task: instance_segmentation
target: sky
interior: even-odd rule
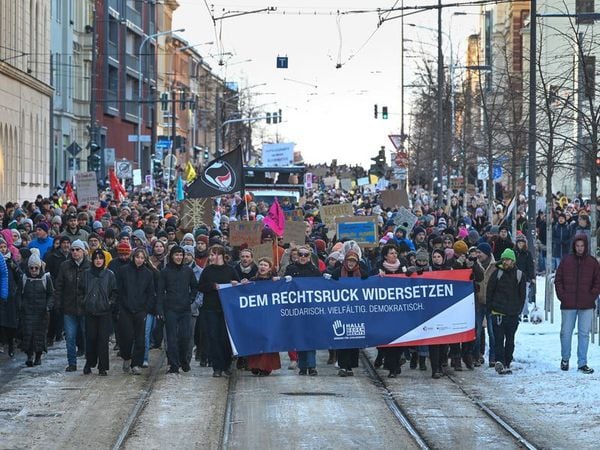
[[[174,14],[173,28],[186,28],[180,35],[191,44],[214,43],[195,47],[216,73],[227,81],[237,82],[241,88],[248,87],[253,94],[253,104],[268,113],[282,109],[283,122],[278,125],[256,123],[253,144],[260,147],[261,139],[282,142],[294,142],[307,163],[329,163],[336,158],[339,164],[359,164],[367,168],[382,146],[386,147],[388,159],[393,146],[387,135],[399,133],[401,120],[401,20],[392,12],[379,28],[377,8],[399,7],[403,0],[344,0],[324,0],[309,2],[301,0],[231,1],[178,0],[180,6]],[[429,52],[435,59],[437,37],[434,31],[405,25],[409,23],[424,27],[437,27],[437,16],[435,10],[406,16],[404,33],[405,45],[405,86],[413,84],[417,58],[406,57]],[[464,59],[467,36],[477,31],[479,7],[444,8],[443,30],[451,36],[453,53]],[[275,12],[264,12],[217,20],[214,27],[209,7],[216,18],[235,12],[260,10],[268,7],[278,8]],[[405,132],[409,132],[410,88],[405,88]],[[288,56],[289,69],[276,69],[276,56]],[[434,0],[404,0],[404,7],[431,4]],[[380,113],[383,106],[388,106],[389,120],[383,120]],[[450,41],[444,37],[445,54],[449,55]],[[379,108],[379,119],[374,118],[374,104]],[[466,12],[473,15],[455,16],[455,11]],[[369,11],[361,14],[348,12],[357,10]],[[455,3],[467,0],[451,0]]]

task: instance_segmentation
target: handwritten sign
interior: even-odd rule
[[[262,221],[239,221],[235,222],[230,222],[229,228],[230,230],[229,241],[232,246],[240,246],[245,244],[251,248],[259,244],[261,240],[261,233],[264,226]]]
[[[297,244],[304,244],[305,240],[305,234],[306,226],[304,222],[286,220],[284,234],[283,239],[285,243],[289,243],[293,242]]]
[[[302,209],[296,209],[292,210],[284,211],[284,213],[286,221],[291,220],[291,221],[302,222],[304,221],[304,210]]]
[[[190,231],[201,225],[211,225],[213,221],[213,214],[212,199],[208,198],[204,198],[200,199],[187,199],[180,203],[180,213],[181,217],[180,228],[186,231]]]
[[[98,191],[96,173],[94,172],[77,172],[75,175],[75,181],[78,201],[79,205],[93,205],[98,203]]]
[[[263,244],[259,244],[252,247],[253,255],[253,260],[256,261],[263,257],[267,257],[273,260],[273,244],[268,242]]]
[[[393,221],[396,226],[402,226],[406,228],[409,234],[418,220],[419,218],[407,209],[403,207],[401,207],[394,217]]]
[[[335,221],[336,217],[353,216],[354,213],[352,205],[348,203],[342,203],[344,204],[327,205],[321,206],[319,209],[322,222],[325,223],[328,228],[333,229],[335,225]]]
[[[342,217],[336,218],[337,236],[337,240],[355,240],[360,246],[367,247],[373,247],[378,245],[377,221],[377,217],[373,216],[362,216],[360,217]]]

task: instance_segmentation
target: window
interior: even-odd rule
[[[110,66],[108,68],[108,90],[112,92],[117,93],[118,91],[118,70],[116,67]]]
[[[111,16],[109,20],[108,40],[112,43],[116,45],[118,44],[119,28],[119,21],[113,17]]]
[[[585,14],[594,13],[595,9],[594,0],[576,0],[576,14]],[[590,17],[580,17],[578,16],[575,21],[579,24],[594,24],[594,19]]]

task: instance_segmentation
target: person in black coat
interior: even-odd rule
[[[68,259],[69,255],[70,241],[68,237],[64,236],[54,240],[54,247],[51,251],[47,252],[44,258],[46,272],[50,274],[54,285],[55,284],[61,264]],[[55,341],[57,342],[63,340],[63,317],[61,311],[54,305],[49,315],[50,315],[48,327],[47,345],[52,346]]]
[[[535,269],[533,257],[528,248],[526,237],[522,234],[518,234],[516,238],[515,248],[514,250],[516,258],[516,267],[523,272],[527,283],[527,291],[534,300],[530,302],[535,303],[535,281],[536,283]],[[528,301],[525,300],[521,314],[524,322],[528,321],[529,308]]]
[[[223,246],[217,244],[210,247],[208,251],[208,263],[202,272],[198,284],[198,290],[204,294],[202,310],[205,320],[209,358],[212,364],[213,372],[213,377],[220,377],[224,374],[229,376],[232,355],[227,333],[223,311],[218,293],[219,284],[228,284],[237,285],[239,281],[238,275],[232,267],[226,264],[226,252]]]
[[[446,369],[448,358],[448,344],[437,344],[435,345],[429,345],[429,351],[432,373],[432,378],[439,379]],[[440,249],[436,249],[432,251],[431,258],[432,262],[431,267],[431,271],[436,271],[451,270],[451,268],[447,265],[444,251]]]
[[[22,337],[21,348],[27,356],[26,366],[41,365],[41,353],[47,351],[46,344],[46,337],[48,322],[48,313],[53,307],[53,287],[50,275],[43,272],[42,263],[37,252],[33,253],[28,260],[28,271],[22,277],[21,309],[20,313],[21,319],[21,333]],[[35,361],[32,359],[35,353]]]
[[[10,358],[14,357],[14,341],[17,333],[20,296],[21,290],[21,277],[22,273],[18,265],[14,260],[5,240],[0,237],[0,255],[6,267],[6,294],[6,298],[0,291],[0,343],[7,345],[7,351]],[[2,280],[0,280],[0,285],[2,284]]]
[[[352,277],[360,277],[362,280],[368,278],[368,273],[360,267],[358,254],[353,251],[348,251],[341,266],[334,270],[332,277],[333,279],[338,280],[341,278]],[[336,351],[339,369],[338,374],[340,377],[353,376],[353,368],[358,366],[359,352],[359,348],[351,348],[349,349],[340,349]]]
[[[83,283],[84,294],[83,307],[85,314],[86,361],[83,371],[85,375],[91,374],[91,369],[98,365],[99,375],[106,376],[109,368],[109,338],[111,331],[111,314],[117,295],[117,287],[115,274],[105,267],[106,259],[104,251],[97,248],[92,254],[92,265],[84,274]]]
[[[258,271],[258,268],[256,264],[253,260],[253,252],[249,249],[244,249],[239,252],[240,260],[234,267],[239,279],[242,280],[244,279],[249,280],[255,277]]]
[[[320,277],[321,274],[319,270],[311,261],[311,248],[307,245],[303,245],[298,248],[298,261],[287,266],[285,273],[286,279],[289,277]],[[298,359],[299,375],[307,375],[314,376],[318,375],[316,368],[316,350],[308,350],[306,351],[298,351]]]
[[[198,288],[198,284],[191,268],[183,264],[184,252],[180,246],[174,245],[169,252],[169,261],[164,269],[160,272],[158,284],[157,299],[157,315],[165,320],[167,339],[167,354],[169,366],[168,373],[178,374],[180,366],[185,373],[191,369],[187,360],[187,356],[191,331],[191,305],[195,299]]]
[[[134,375],[139,375],[143,366],[145,347],[145,325],[147,314],[154,309],[156,294],[155,290],[154,275],[151,269],[147,267],[148,255],[144,249],[135,249],[131,261],[119,268],[117,276],[117,284],[119,312],[118,324],[120,344],[120,354],[123,359],[123,371],[127,373],[130,369]]]

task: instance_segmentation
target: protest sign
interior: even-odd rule
[[[328,228],[333,229],[335,225],[335,218],[338,217],[349,216],[353,216],[354,212],[352,205],[348,203],[341,203],[343,204],[325,205],[319,207],[321,220]]]
[[[401,207],[394,217],[393,221],[396,226],[402,226],[406,228],[409,234],[418,220],[418,217],[407,209],[403,207]]]
[[[383,208],[395,208],[401,206],[405,208],[409,206],[408,195],[404,189],[397,190],[385,190],[380,192],[380,197],[382,204]]]
[[[92,171],[93,172],[77,172],[75,175],[75,181],[78,203],[80,205],[94,205],[98,203],[98,193],[96,173]]]
[[[377,220],[377,216],[356,216],[354,217],[340,217],[336,218],[336,231],[338,240],[355,240],[360,246],[367,247],[378,246]]]
[[[230,222],[229,227],[230,232],[229,237],[229,243],[233,246],[239,246],[246,245],[251,248],[261,243],[261,232],[264,227],[262,221],[236,221],[234,222]]]
[[[208,226],[212,224],[213,220],[213,206],[212,199],[208,198],[198,198],[194,199],[187,199],[180,203],[180,216],[181,214],[180,228],[188,232],[203,224]]]
[[[304,244],[305,240],[305,234],[306,226],[304,222],[296,221],[286,220],[284,234],[283,236],[284,244],[288,244],[293,242],[299,245]]]
[[[340,181],[340,188],[345,191],[350,191],[352,188],[352,179],[348,178],[342,178]]]
[[[286,221],[290,220],[293,221],[304,221],[304,210],[302,209],[295,209],[293,210],[284,210],[284,213]]]
[[[273,260],[273,244],[269,242],[263,244],[259,244],[252,247],[254,261],[258,261],[261,257],[267,257]]]
[[[295,143],[276,143],[274,144],[263,144],[262,151],[262,167],[288,167],[293,165]]]
[[[475,337],[474,295],[470,269],[449,271],[427,272],[422,275],[373,277],[363,280],[353,277],[330,280],[321,277],[295,278],[290,282],[285,281],[253,283],[218,290],[234,352],[243,355],[292,350],[362,348],[382,345],[409,346],[471,342]]]

